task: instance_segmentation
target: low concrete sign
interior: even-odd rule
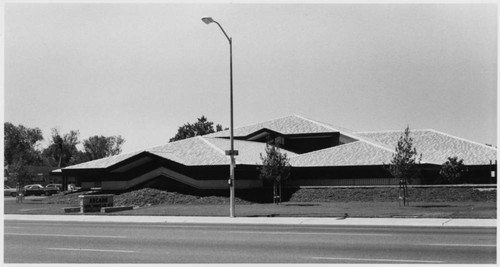
[[[81,213],[88,212],[100,212],[102,207],[113,207],[113,199],[114,195],[112,194],[104,194],[102,195],[81,195],[79,196],[80,200],[80,211]]]

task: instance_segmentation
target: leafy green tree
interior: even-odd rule
[[[450,184],[463,183],[463,179],[466,173],[467,173],[467,169],[465,165],[463,163],[463,159],[458,160],[458,157],[454,156],[456,157],[448,157],[448,159],[442,166],[440,172],[441,180],[438,182]]]
[[[42,131],[38,128],[28,128],[21,125],[16,126],[8,122],[4,122],[4,174],[6,174],[8,179],[13,183],[25,184],[30,179],[28,169],[28,165],[40,165],[42,162],[41,154],[38,148],[39,142],[43,140]]]
[[[72,130],[70,132],[63,135],[60,134],[58,129],[53,128],[51,132],[51,139],[48,147],[44,149],[43,154],[47,160],[50,166],[56,166],[59,168],[65,167],[69,165],[74,164],[74,158],[78,151],[76,145],[80,143],[79,138],[79,132],[77,129],[76,131]]]
[[[170,142],[176,141],[200,135],[203,135],[213,133],[216,131],[222,131],[223,127],[219,124],[216,125],[216,129],[214,131],[213,122],[208,121],[206,117],[202,115],[202,117],[197,119],[198,121],[193,124],[187,123],[182,126],[178,128],[178,131],[174,137],[170,139]]]
[[[273,203],[277,204],[281,203],[282,190],[281,189],[282,182],[287,180],[290,174],[291,167],[286,153],[281,153],[279,146],[270,141],[268,141],[266,145],[266,153],[265,157],[261,152],[260,157],[262,161],[262,167],[260,167],[260,176],[263,180],[273,182]]]
[[[421,160],[422,155],[419,157],[416,149],[413,143],[413,139],[410,135],[410,129],[408,125],[404,132],[400,137],[395,148],[396,152],[393,156],[390,164],[386,166],[388,170],[394,177],[400,181],[399,183],[403,193],[402,197],[405,205],[407,204],[408,194],[407,185],[412,183],[413,179],[419,175],[419,167]]]
[[[84,155],[79,155],[80,159],[79,161],[83,161],[94,160],[120,154],[122,150],[122,146],[125,141],[120,135],[116,136],[110,136],[108,137],[95,135],[83,141]]]

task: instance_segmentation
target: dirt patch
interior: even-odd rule
[[[333,201],[338,202],[392,202],[398,199],[399,193],[398,188],[391,188],[332,188],[310,189],[300,189],[292,194],[289,201],[294,202],[329,202]],[[409,199],[413,202],[437,202],[470,201],[477,201],[496,202],[496,190],[479,190],[472,188],[462,188],[441,187],[437,188],[409,188]]]
[[[170,192],[157,189],[145,188],[139,190],[123,193],[116,196],[114,202],[116,206],[139,206],[137,207],[167,204],[224,204],[229,203],[229,198],[221,196],[203,196],[183,194],[176,192]],[[250,202],[236,198],[236,204],[249,204]]]

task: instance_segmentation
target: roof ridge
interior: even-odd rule
[[[157,148],[162,147],[171,146],[172,144],[186,142],[190,140],[198,137],[204,136],[206,135],[198,135],[194,136],[178,140],[177,140],[170,142],[165,143],[162,145],[158,145],[147,148],[142,151],[150,152],[149,151],[167,152],[169,151],[159,150],[152,150],[153,148]]]
[[[378,130],[374,131],[363,131],[353,132],[356,134],[360,134],[377,133],[389,133],[400,132],[404,132],[404,130]],[[417,131],[428,131],[433,129],[410,129],[410,132]]]
[[[393,149],[389,148],[382,144],[380,144],[380,143],[370,139],[360,138],[355,135],[354,136],[360,140],[358,141],[363,141],[367,143],[381,148],[391,152],[391,153],[395,153],[395,151]]]
[[[122,153],[115,155],[108,156],[103,158],[95,159],[84,162],[83,162],[76,164],[59,168],[58,170],[64,170],[62,169],[72,168],[76,166],[84,165],[93,162],[104,162],[112,158],[123,157],[129,157],[127,158],[133,157],[142,153],[149,153],[148,151],[142,150],[138,150],[133,152]],[[118,163],[116,162],[106,167],[106,168],[110,167]]]
[[[323,127],[340,132],[340,130],[336,128],[332,127],[334,126],[328,125],[328,124],[313,120],[303,116],[296,114],[294,114],[292,115],[301,119],[306,120],[310,122],[314,123]]]
[[[352,129],[349,129],[341,126],[333,125],[332,125],[328,123],[322,122],[305,117],[300,115],[294,114],[295,116],[305,120],[307,120],[313,123],[315,123],[324,127],[328,128],[341,132],[345,133],[346,132],[352,135],[356,134],[355,133]],[[356,138],[358,138],[357,136]]]
[[[165,143],[161,145],[158,145],[147,148],[143,151],[163,151],[161,150],[152,150],[153,148],[157,148],[162,147],[169,146],[176,143],[185,142],[185,141],[190,139],[196,137],[195,135],[194,137],[190,137],[178,140],[177,140],[170,142]]]
[[[221,149],[215,145],[211,143],[204,137],[200,136],[195,136],[197,137],[203,141],[208,145],[214,149],[222,154],[222,155],[227,156],[224,150]],[[235,157],[235,162],[236,164],[240,164],[241,163],[236,160],[236,159]]]
[[[497,151],[497,148],[484,144],[474,141],[459,137],[449,134],[436,130],[432,129],[428,129],[428,131],[434,132],[440,134],[453,138],[463,141],[478,145],[482,146],[482,147],[491,149]]]
[[[259,124],[264,124],[264,123],[278,120],[283,119],[288,117],[292,117],[295,115],[286,115],[288,116],[283,116],[271,119],[270,119],[263,121],[251,124],[249,124],[235,128],[235,129],[240,128],[242,128],[252,126]]]
[[[281,119],[289,117],[293,117],[293,115],[286,115],[288,116],[283,116],[272,119],[270,119],[263,121],[255,123],[247,124],[243,126],[234,127],[234,130],[239,129],[246,127],[254,126],[256,125],[265,123]],[[202,136],[213,138],[221,138],[217,136],[212,136],[218,133],[223,133],[228,132],[229,135],[230,128],[226,130],[220,131],[203,135]]]

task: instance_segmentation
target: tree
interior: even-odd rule
[[[90,137],[82,142],[83,144],[85,156],[83,155],[79,155],[80,157],[84,157],[84,159],[89,160],[93,160],[103,158],[120,154],[122,150],[121,147],[125,141],[120,135],[107,137],[103,136],[96,136],[98,135]]]
[[[197,119],[198,121],[193,124],[187,123],[182,126],[178,128],[178,132],[174,137],[170,139],[170,142],[176,141],[196,136],[201,135],[222,131],[223,127],[219,124],[216,125],[216,129],[214,131],[213,122],[208,121],[206,117],[202,115],[202,117]]]
[[[412,183],[412,180],[418,176],[419,172],[419,165],[421,160],[422,154],[418,159],[417,156],[418,154],[415,147],[413,145],[413,139],[410,135],[410,129],[408,125],[403,134],[401,135],[395,148],[396,152],[393,156],[391,163],[386,167],[389,171],[395,178],[399,180],[400,187],[403,192],[402,198],[405,206],[407,204],[408,194],[407,189],[407,185]]]
[[[78,150],[73,156],[71,161],[72,163],[70,164],[77,164],[85,162],[90,161],[90,158],[88,154],[84,151],[82,151]]]
[[[221,124],[217,124],[216,127],[216,132],[222,131],[223,129],[222,125]],[[228,129],[227,127],[226,130]]]
[[[454,156],[456,157],[448,157],[448,161],[445,162],[442,166],[440,171],[440,175],[442,179],[439,182],[451,184],[456,183],[461,183],[463,182],[463,178],[467,171],[466,167],[463,163],[463,159],[458,160],[458,157]]]
[[[8,179],[15,183],[25,184],[29,179],[28,165],[37,165],[42,163],[41,154],[37,147],[43,139],[42,132],[39,128],[28,128],[21,125],[16,126],[8,122],[4,122],[4,174],[7,174]]]
[[[286,153],[281,153],[279,146],[271,141],[266,142],[266,155],[259,154],[262,161],[262,167],[260,167],[260,178],[266,181],[271,181],[273,184],[273,203],[277,204],[281,203],[281,198],[282,194],[281,187],[282,182],[288,179],[290,172],[291,167],[288,160]]]
[[[79,138],[79,132],[77,129],[76,131],[72,130],[70,132],[63,135],[60,134],[58,129],[54,128],[51,131],[51,138],[49,146],[43,151],[43,154],[47,160],[50,166],[56,166],[59,168],[65,167],[69,165],[74,164],[74,158],[78,151],[76,145],[80,143]]]

